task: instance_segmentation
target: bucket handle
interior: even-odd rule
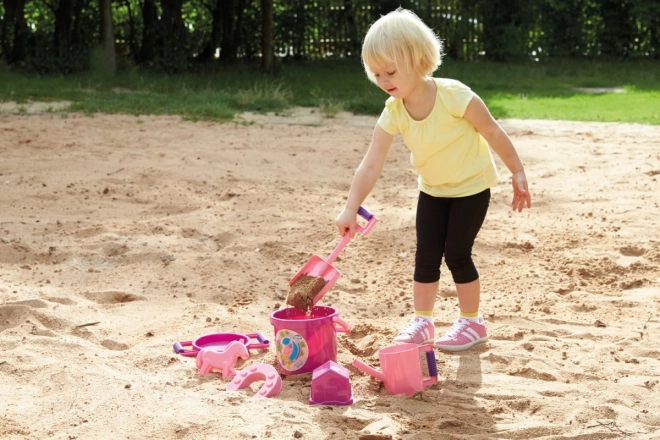
[[[337,316],[336,316],[332,318],[332,321],[334,325],[335,331],[338,332],[350,333],[351,329],[349,325],[347,323]]]

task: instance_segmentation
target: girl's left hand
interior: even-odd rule
[[[513,191],[514,193],[512,203],[512,207],[514,211],[516,210],[521,213],[525,206],[525,205],[529,208],[531,208],[531,197],[528,190],[528,186],[526,176],[524,171],[520,171],[513,174],[512,179]]]

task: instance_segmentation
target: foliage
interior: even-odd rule
[[[280,60],[303,60],[359,58],[361,40],[371,23],[380,16],[400,6],[414,10],[443,39],[447,58],[466,61],[485,60],[503,61],[530,60],[540,61],[559,57],[620,58],[645,57],[660,60],[660,2],[655,0],[302,0],[272,0],[274,4],[274,52]],[[216,61],[222,65],[261,58],[261,0],[112,0],[119,69],[138,68],[173,74],[199,69],[200,64]],[[0,0],[0,57],[14,68],[43,73],[71,73],[89,69],[92,50],[99,40],[100,24],[98,0]]]

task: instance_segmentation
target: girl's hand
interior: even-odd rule
[[[344,236],[347,232],[351,238],[354,238],[356,229],[357,210],[352,210],[348,208],[344,208],[338,217],[336,221],[336,225],[338,229],[341,236]]]
[[[513,174],[512,179],[513,191],[514,193],[512,203],[512,207],[514,211],[516,210],[521,213],[525,206],[525,205],[529,208],[531,208],[531,197],[528,190],[528,186],[526,176],[524,171],[520,171]]]

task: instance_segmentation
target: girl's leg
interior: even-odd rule
[[[433,311],[439,283],[440,273],[440,266],[444,250],[449,214],[449,199],[433,197],[420,192],[417,208],[416,224],[417,242],[413,290],[413,299],[415,311],[415,315],[394,339],[394,343],[404,343],[408,342],[419,343],[431,342],[434,338]]]
[[[478,313],[480,300],[480,282],[478,278],[477,280],[467,283],[456,283],[457,294],[458,298],[459,308],[463,316],[473,315]]]
[[[490,198],[490,189],[473,196],[455,199],[452,204],[448,224],[448,230],[445,251],[445,261],[451,272],[456,285],[460,314],[459,318],[445,335],[436,342],[436,347],[452,351],[464,350],[487,339],[485,324],[482,317],[478,314],[480,299],[480,285],[478,272],[472,260],[472,246],[485,218]]]

